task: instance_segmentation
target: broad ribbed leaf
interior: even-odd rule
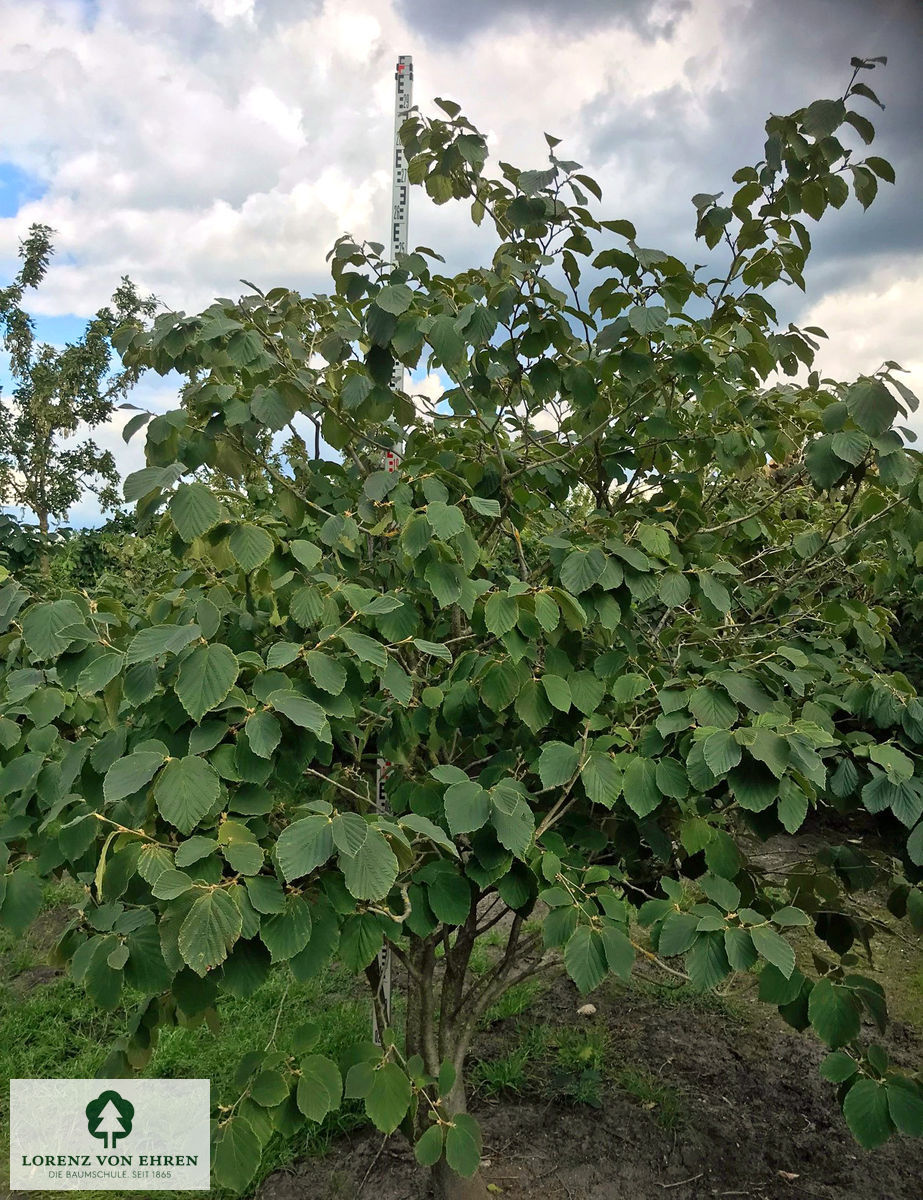
[[[196,899],[185,918],[179,932],[178,946],[183,959],[198,975],[203,975],[226,959],[228,951],[240,935],[242,923],[240,910],[226,891],[216,889],[205,892]]]
[[[229,538],[228,544],[232,555],[245,572],[251,572],[267,560],[272,552],[274,543],[269,533],[260,527],[251,523],[243,523],[235,528]]]
[[[299,1061],[300,1076],[296,1094],[296,1099],[299,1110],[310,1120],[320,1122],[332,1111],[336,1110],[340,1107],[343,1090],[342,1078],[336,1063],[321,1054],[312,1054]]]
[[[282,831],[277,840],[275,851],[279,865],[287,882],[301,878],[325,863],[334,853],[331,820],[326,816],[314,814],[292,823]]]
[[[859,1036],[861,1009],[853,990],[837,984],[823,977],[814,984],[808,1002],[808,1017],[815,1032],[832,1049],[837,1049],[852,1042]]]
[[[171,759],[161,773],[154,788],[154,797],[161,816],[185,834],[189,834],[214,805],[220,793],[220,779],[210,764],[203,759],[195,756],[188,756],[181,759]]]
[[[386,896],[397,876],[398,864],[394,854],[383,835],[376,829],[370,828],[366,839],[360,850],[351,856],[340,853],[339,862],[347,889],[357,900],[378,900]]]
[[[315,684],[323,690],[335,696],[340,694],[345,686],[347,676],[345,667],[339,661],[320,651],[309,651],[304,656],[308,671]]]
[[[606,564],[605,555],[599,550],[595,548],[586,551],[577,549],[567,556],[561,566],[560,576],[563,586],[574,595],[578,595],[587,590],[595,584],[602,574]]]
[[[304,896],[293,894],[286,897],[285,908],[281,913],[263,920],[260,929],[260,936],[269,951],[273,962],[286,961],[298,954],[307,945],[311,935],[312,923],[310,906]]]
[[[182,663],[175,686],[176,693],[186,711],[197,722],[226,698],[237,678],[238,664],[236,657],[228,646],[221,644],[210,644],[197,647]]]
[[[410,1080],[405,1072],[393,1062],[387,1062],[374,1071],[372,1085],[365,1098],[365,1109],[370,1120],[383,1133],[390,1134],[395,1130],[404,1118],[410,1105],[412,1093]]]
[[[144,751],[131,754],[114,762],[109,768],[104,779],[103,794],[108,804],[134,793],[147,784],[166,760],[163,753],[152,751]]]
[[[190,542],[213,527],[221,519],[221,507],[209,488],[198,482],[187,484],[181,484],[171,498],[169,509],[174,525],[184,541]]]
[[[594,989],[606,975],[608,967],[603,940],[598,932],[582,924],[575,931],[566,944],[564,951],[564,960],[566,971],[582,994]]]

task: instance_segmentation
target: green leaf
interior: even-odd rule
[[[272,962],[287,961],[303,950],[310,940],[312,926],[311,909],[306,899],[302,895],[292,894],[286,897],[285,907],[282,912],[263,921],[260,930],[260,938],[270,952]]]
[[[729,784],[739,805],[749,811],[761,812],[775,801],[779,791],[779,781],[765,768],[748,757],[729,774]]]
[[[340,855],[339,863],[347,890],[357,899],[378,900],[387,895],[397,876],[398,862],[386,839],[377,829],[370,828],[365,842],[360,850],[353,856]]]
[[[319,1054],[312,1054],[300,1060],[299,1064],[300,1076],[296,1093],[296,1101],[299,1109],[306,1118],[319,1123],[332,1111],[339,1109],[343,1092],[343,1081],[337,1065],[327,1057]]]
[[[611,972],[626,982],[630,979],[635,957],[635,951],[630,940],[622,930],[612,925],[604,925],[600,932],[603,944],[606,961]]]
[[[611,755],[603,751],[591,750],[581,768],[581,778],[587,795],[592,802],[601,804],[607,808],[612,808],[621,792],[622,784],[622,772]]]
[[[878,379],[862,378],[847,389],[846,402],[850,414],[858,426],[873,438],[879,436],[889,429],[898,413],[898,404],[885,384]]]
[[[535,733],[546,726],[552,717],[552,709],[547,700],[544,688],[537,680],[529,680],[521,689],[515,701],[515,710],[518,717]]]
[[[691,586],[686,576],[679,572],[671,571],[663,574],[659,582],[658,591],[661,600],[668,608],[681,607],[687,602],[691,594]]]
[[[898,1131],[909,1137],[923,1137],[923,1095],[918,1087],[909,1081],[894,1080],[887,1083],[887,1098],[890,1117]]]
[[[43,906],[42,887],[37,877],[27,870],[19,869],[6,876],[0,876],[0,882],[5,882],[0,905],[0,923],[16,937],[22,935],[38,915]]]
[[[573,747],[557,741],[545,743],[538,760],[537,771],[544,787],[560,786],[568,782],[576,772],[580,759],[579,752]]]
[[[400,315],[407,311],[413,301],[413,291],[405,284],[395,284],[383,286],[374,298],[374,303],[386,312],[396,315]]]
[[[802,826],[808,811],[808,799],[804,792],[791,780],[786,778],[781,781],[778,803],[778,813],[779,819],[788,833],[795,833]]]
[[[551,704],[559,711],[568,712],[572,704],[571,690],[568,684],[562,677],[552,674],[547,674],[542,676],[541,682],[547,697]]]
[[[338,635],[344,643],[361,661],[370,663],[383,670],[386,666],[388,661],[387,649],[379,641],[350,629],[343,629]]]
[[[699,879],[699,885],[705,895],[727,913],[735,912],[740,905],[741,895],[735,884],[719,875],[707,875]]]
[[[833,1050],[853,1042],[859,1035],[861,1010],[853,990],[837,984],[825,977],[814,983],[808,1002],[808,1017],[815,1032]]]
[[[453,870],[440,870],[428,885],[427,896],[430,907],[437,919],[447,925],[454,926],[462,925],[468,917],[471,907],[471,888],[467,879]]]
[[[832,448],[835,455],[842,460],[854,466],[858,465],[868,452],[870,445],[870,439],[864,434],[855,430],[834,433],[832,440]]]
[[[307,540],[296,540],[290,543],[290,552],[307,571],[313,571],[320,563],[323,557],[323,553],[317,545]]]
[[[330,656],[319,651],[309,651],[304,656],[306,665],[311,678],[318,687],[334,696],[339,695],[345,686],[347,675],[346,671],[342,664]]]
[[[281,739],[281,728],[279,723],[272,714],[263,709],[254,713],[248,718],[245,727],[250,748],[256,755],[267,759],[271,758]]]
[[[327,862],[334,852],[331,819],[318,814],[305,817],[287,826],[278,837],[275,850],[276,856],[286,882],[291,882],[310,873]]]
[[[825,490],[836,486],[847,473],[848,468],[836,454],[833,448],[833,437],[827,433],[813,440],[809,445],[805,453],[805,463],[812,481],[818,489]]]
[[[444,1142],[444,1131],[442,1125],[432,1124],[421,1134],[414,1147],[414,1152],[417,1162],[422,1166],[432,1166],[442,1157]]]
[[[103,690],[109,682],[119,674],[124,664],[124,655],[117,653],[106,653],[95,659],[85,668],[81,671],[77,679],[77,691],[86,696],[93,695]]]
[[[592,587],[599,579],[606,565],[605,555],[598,549],[594,548],[587,551],[576,550],[567,556],[561,565],[560,576],[563,586],[574,595],[578,595]]]
[[[370,1120],[382,1132],[388,1134],[393,1133],[406,1115],[411,1102],[412,1090],[410,1080],[403,1070],[394,1063],[386,1061],[382,1066],[375,1070],[372,1085],[365,1099],[365,1109]]]
[[[495,636],[501,636],[514,628],[517,622],[519,613],[518,602],[516,598],[500,593],[493,593],[488,599],[484,609],[485,624],[488,631]]]
[[[175,527],[185,542],[191,542],[216,525],[221,518],[221,507],[209,488],[198,482],[187,484],[181,484],[171,498],[169,509]]]
[[[730,728],[738,718],[738,708],[728,697],[725,691],[714,687],[700,686],[693,691],[688,701],[688,706],[700,726],[712,726],[722,728]]]
[[[321,741],[329,743],[332,739],[326,714],[317,703],[288,689],[283,689],[270,694],[268,701],[276,711],[281,713],[296,725],[307,729]]]
[[[640,817],[644,818],[656,809],[661,802],[662,796],[656,780],[656,767],[652,760],[633,754],[623,776],[622,793],[628,806]]]
[[[62,630],[83,622],[83,614],[74,602],[67,600],[57,600],[52,602],[36,605],[29,609],[22,622],[23,639],[27,646],[38,659],[56,658],[67,648],[71,641],[70,637],[62,634]]]
[[[444,541],[463,532],[466,526],[463,513],[457,506],[438,501],[431,501],[426,508],[426,516],[436,536]]]
[[[689,782],[685,769],[675,758],[661,758],[656,762],[655,777],[656,785],[660,793],[664,796],[676,799],[684,799],[689,793]]]
[[[205,714],[213,709],[225,699],[236,681],[239,667],[236,657],[228,646],[221,644],[209,644],[197,647],[181,664],[175,687],[176,693],[186,711],[194,721],[199,722]]]
[[[864,1078],[856,1081],[850,1088],[843,1102],[843,1111],[846,1122],[856,1141],[865,1149],[873,1149],[888,1140],[893,1128],[889,1114],[888,1087],[871,1079]]]
[[[704,739],[703,754],[706,763],[713,774],[718,777],[727,773],[741,761],[742,751],[733,734],[726,730],[721,730]]]
[[[476,512],[481,515],[492,517],[499,517],[501,512],[500,504],[497,500],[484,498],[476,496],[468,496],[468,505]]]
[[[255,1175],[262,1157],[262,1145],[249,1123],[237,1115],[219,1128],[216,1135],[214,1153],[214,1175],[217,1183],[237,1193],[242,1193]]]
[[[251,523],[244,523],[237,526],[231,534],[228,543],[231,554],[245,572],[253,571],[269,558],[274,546],[273,539],[267,531]]]
[[[163,753],[151,751],[145,751],[134,753],[113,763],[106,773],[103,785],[103,795],[107,803],[112,803],[138,791],[149,782],[166,759]]]
[[[771,920],[776,924],[786,927],[799,926],[806,927],[812,924],[811,918],[801,909],[791,906],[784,906],[772,914]]]
[[[720,931],[699,934],[695,943],[686,955],[685,963],[692,985],[699,990],[703,991],[714,987],[729,974],[730,970],[724,943],[724,936]]]
[[[560,612],[556,602],[546,593],[540,592],[535,595],[534,603],[536,619],[546,632],[553,632],[558,626],[560,619]]]
[[[240,910],[226,891],[216,889],[202,894],[193,903],[180,928],[178,942],[179,950],[184,961],[201,977],[226,959],[228,951],[240,936],[242,921]]]
[[[608,965],[603,941],[599,933],[587,926],[580,925],[566,943],[564,951],[564,961],[567,972],[581,993],[586,993],[594,989],[606,975]]]
[[[685,953],[692,945],[696,938],[699,919],[695,914],[683,912],[672,912],[665,920],[661,929],[658,942],[658,952],[665,957],[669,957]]]
[[[170,759],[161,773],[154,788],[154,798],[161,815],[184,834],[189,834],[214,805],[220,793],[220,783],[218,775],[208,762],[196,756],[188,756],[181,759]]]
[[[260,1072],[252,1082],[250,1086],[250,1095],[254,1102],[263,1107],[273,1107],[283,1102],[289,1096],[289,1086],[287,1080],[280,1072],[269,1069]]]
[[[758,956],[749,933],[745,930],[738,927],[730,927],[724,932],[725,950],[730,965],[734,970],[747,971],[757,962]]]
[[[342,812],[333,818],[331,826],[331,832],[334,844],[338,851],[347,855],[353,855],[359,852],[367,839],[370,827],[360,814],[350,812]]]
[[[842,1051],[835,1051],[827,1056],[820,1065],[820,1074],[830,1082],[839,1083],[855,1075],[858,1069],[858,1062],[848,1054]]]
[[[381,949],[383,942],[382,930],[378,919],[372,913],[361,913],[347,918],[343,925],[339,943],[339,957],[347,969],[357,974],[368,966]]]
[[[469,780],[451,785],[446,791],[444,799],[446,819],[450,830],[453,836],[479,829],[487,822],[490,812],[490,799],[488,793],[478,784]]]
[[[133,639],[129,645],[126,655],[126,664],[131,665],[147,662],[169,653],[177,654],[187,645],[201,636],[201,629],[196,623],[187,625],[159,625],[142,629]]]
[[[780,778],[784,775],[789,762],[790,755],[788,742],[780,735],[764,728],[759,728],[755,730],[753,738],[747,742],[747,747],[752,757],[764,763],[776,777]]]
[[[777,968],[786,979],[790,978],[795,968],[795,953],[788,941],[767,925],[757,925],[749,930],[754,945],[760,956]]]
[[[470,1114],[462,1113],[454,1116],[446,1134],[445,1150],[446,1160],[450,1168],[462,1177],[468,1178],[475,1174],[480,1164],[482,1145],[480,1126]]]
[[[697,576],[701,589],[706,598],[720,613],[725,614],[730,611],[731,603],[729,593],[723,584],[710,573],[705,571],[698,571]]]

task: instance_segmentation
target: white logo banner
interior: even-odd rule
[[[10,1081],[10,1188],[16,1190],[147,1191],[210,1188],[210,1084],[208,1080],[72,1079],[19,1080]]]

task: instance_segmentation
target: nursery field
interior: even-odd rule
[[[385,260],[383,244],[340,236],[330,253],[328,294],[256,286],[194,314],[165,311],[126,280],[77,340],[62,349],[40,343],[26,304],[51,262],[52,230],[32,225],[13,282],[0,290],[0,323],[17,390],[0,416],[0,468],[39,523],[0,520],[0,1066],[10,1079],[73,1078],[67,1130],[55,1112],[29,1123],[12,1100],[18,1184],[52,1185],[68,1137],[114,1150],[143,1123],[137,1156],[87,1158],[87,1168],[171,1167],[173,1184],[203,1187],[208,1153],[215,1200],[423,1200],[712,1200],[920,1200],[923,1165],[923,459],[913,426],[919,403],[894,360],[846,382],[814,369],[823,330],[779,318],[776,295],[803,286],[814,224],[847,204],[866,210],[895,171],[868,147],[880,100],[865,80],[884,60],[854,58],[841,94],[766,120],[760,158],[733,173],[733,190],[693,196],[695,263],[647,246],[631,219],[603,216],[601,187],[547,135],[543,170],[489,163],[489,142],[450,99],[399,120],[397,156],[435,204],[461,203],[493,250],[457,274],[428,246]],[[144,465],[121,480],[112,454],[70,436],[104,421],[148,373],[178,390],[171,411],[133,410],[122,437],[144,437]],[[97,532],[54,528],[93,478],[101,505],[132,505]],[[210,1079],[211,1103],[170,1104],[162,1125],[149,1079]]]
[[[691,1200],[733,1195],[762,1200],[868,1200],[872,1197],[918,1200],[923,1172],[923,1144],[889,1145],[869,1153],[856,1146],[817,1071],[823,1047],[772,1016],[756,1000],[756,977],[737,978],[718,992],[702,994],[654,969],[640,969],[629,984],[610,982],[593,994],[591,1015],[578,1012],[584,1003],[561,969],[550,980],[519,984],[485,1015],[473,1049],[472,1106],[484,1124],[485,1173],[493,1195],[519,1200],[653,1200],[665,1195]],[[25,939],[0,934],[0,1069],[5,1077],[90,1077],[98,1071],[128,1012],[101,1013],[48,957],[76,894],[65,885],[47,888],[44,910]],[[320,1022],[319,1049],[335,1058],[347,1044],[366,1035],[370,1013],[365,989],[335,967],[319,981],[301,984],[281,976],[251,1001],[230,1002],[219,1026],[166,1030],[144,1076],[208,1077],[218,1100],[234,1093],[234,1066],[248,1049],[277,1040],[284,1048],[287,1031],[309,1020]],[[400,1137],[382,1138],[356,1103],[329,1117],[313,1132],[276,1133],[267,1145],[260,1178],[247,1194],[257,1200],[421,1200],[427,1193],[411,1151]],[[869,973],[888,990],[894,1015],[887,1047],[896,1064],[913,1070],[923,1055],[923,949],[896,934],[885,941]],[[488,934],[474,970],[484,971],[503,941]],[[179,1193],[189,1200],[235,1195],[219,1187],[207,1193]],[[48,1199],[55,1193],[10,1193],[11,1200]],[[111,1192],[86,1192],[87,1200],[105,1200]],[[894,924],[885,910],[878,910],[884,924]]]

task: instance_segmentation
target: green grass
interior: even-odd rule
[[[369,1007],[363,994],[343,972],[331,969],[307,984],[298,984],[285,972],[275,972],[255,997],[222,1001],[220,1026],[215,1031],[204,1021],[193,1027],[161,1028],[158,1044],[141,1077],[210,1078],[213,1101],[232,1104],[239,1092],[232,1079],[240,1058],[249,1050],[262,1050],[270,1041],[281,1008],[275,1048],[289,1050],[291,1032],[309,1020],[320,1028],[316,1051],[336,1057],[344,1047],[369,1035]],[[6,1078],[93,1077],[100,1070],[115,1040],[124,1032],[132,1006],[129,1001],[110,1013],[96,1007],[78,984],[63,975],[38,983],[21,974],[48,962],[47,940],[33,933],[17,940],[3,932],[0,941],[0,1071]],[[276,1132],[265,1148],[260,1177],[296,1158],[322,1154],[332,1136],[366,1122],[358,1105],[348,1103],[316,1130],[286,1137]],[[77,895],[72,886],[52,885],[46,890],[46,903],[51,909],[73,902]],[[209,1192],[175,1193],[218,1200],[229,1194],[216,1187]],[[88,1200],[108,1200],[112,1192],[80,1192]],[[58,1194],[35,1192],[35,1197],[50,1199]],[[0,1135],[8,1147],[5,1120]]]
[[[542,984],[537,981],[529,980],[512,986],[498,999],[496,1003],[487,1009],[483,1019],[485,1025],[520,1015],[532,1006],[537,997],[544,989]]]
[[[661,1127],[668,1130],[676,1128],[684,1118],[683,1098],[679,1090],[665,1083],[648,1069],[637,1064],[624,1064],[613,1067],[609,1076],[616,1087],[629,1095],[643,1107],[653,1113]]]
[[[686,1106],[681,1092],[654,1074],[642,1064],[621,1060],[607,1028],[600,1022],[575,1026],[558,1026],[520,1020],[511,1031],[511,1041],[502,1053],[474,1062],[470,1075],[473,1091],[490,1099],[536,1096],[559,1103],[601,1108],[607,1093],[617,1088],[650,1113],[664,1130],[673,1130],[684,1120]]]

